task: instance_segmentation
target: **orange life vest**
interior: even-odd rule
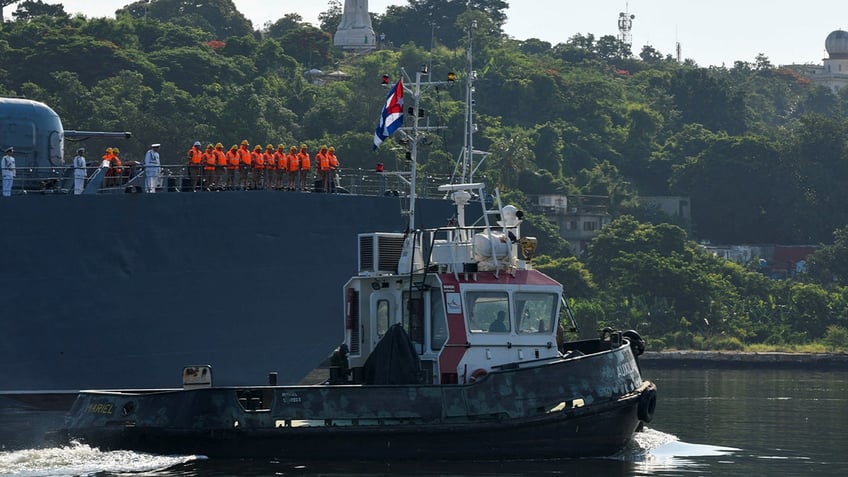
[[[215,159],[212,149],[207,149],[202,155],[203,161],[205,165],[204,170],[211,171],[215,169]]]
[[[241,165],[250,166],[252,165],[252,159],[250,151],[247,150],[246,147],[240,147],[237,151]]]
[[[316,156],[316,161],[318,162],[318,166],[321,171],[328,171],[330,166],[329,158],[326,153],[319,152]]]
[[[298,154],[292,153],[287,154],[288,162],[288,171],[291,173],[298,172],[300,165],[300,159]]]
[[[264,169],[265,167],[263,155],[261,152],[257,152],[255,151],[250,153],[253,161],[253,165],[254,169]]]
[[[279,148],[274,152],[274,156],[277,164],[277,170],[287,171],[288,169],[287,158],[286,154],[282,151],[283,150]]]
[[[189,160],[189,164],[196,166],[201,164],[203,153],[201,150],[196,147],[192,147],[187,153]]]
[[[239,164],[239,157],[237,151],[232,149],[227,151],[226,155],[228,163],[227,169],[233,170],[237,168]]]
[[[264,159],[267,169],[272,170],[276,169],[276,161],[275,157],[273,153],[270,149],[266,149],[266,150],[263,154]]]
[[[216,161],[218,167],[223,167],[227,165],[227,159],[226,155],[221,149],[217,148],[213,151],[213,155]]]
[[[303,148],[297,155],[300,164],[301,170],[307,171],[311,168],[310,156]]]

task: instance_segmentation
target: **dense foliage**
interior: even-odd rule
[[[0,24],[0,95],[29,97],[52,105],[68,129],[131,130],[135,137],[122,146],[124,158],[140,157],[147,143],[162,143],[163,161],[178,164],[193,141],[234,144],[246,138],[252,144],[333,144],[345,169],[370,168],[377,162],[403,169],[405,148],[394,140],[372,154],[371,135],[386,91],[379,84],[383,72],[394,77],[427,63],[435,80],[454,70],[461,81],[428,94],[427,121],[446,126],[425,143],[419,160],[424,173],[449,174],[463,142],[465,49],[473,46],[476,75],[476,148],[492,152],[479,172],[510,199],[526,204],[526,194],[551,193],[610,197],[609,210],[620,216],[594,240],[586,257],[572,257],[553,226],[541,216],[529,216],[533,234],[545,237],[539,267],[565,282],[574,293],[573,305],[588,331],[608,324],[642,329],[659,346],[734,348],[754,343],[782,345],[816,342],[845,348],[848,202],[848,87],[836,93],[760,56],[725,67],[702,68],[690,60],[679,62],[647,45],[637,54],[615,37],[576,33],[560,44],[509,38],[503,32],[507,2],[496,0],[452,0],[410,0],[373,17],[374,30],[387,36],[377,51],[355,55],[332,47],[332,34],[341,17],[341,1],[331,0],[318,28],[293,13],[267,25],[253,26],[229,0],[154,0],[129,3],[112,18],[70,17],[61,6],[30,0],[17,3],[13,21]],[[725,243],[828,244],[812,257],[805,281],[769,280],[760,274],[705,254],[689,237]],[[680,225],[636,205],[637,196],[678,195],[691,197],[692,223]],[[309,70],[340,71],[338,79]]]

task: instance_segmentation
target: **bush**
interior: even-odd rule
[[[737,337],[723,336],[715,337],[705,340],[704,344],[706,348],[714,350],[722,350],[741,351],[745,348],[742,342]]]
[[[693,349],[694,336],[691,332],[685,331],[677,331],[672,333],[666,334],[663,338],[667,346],[676,349]]]
[[[828,347],[832,351],[843,350],[848,349],[848,329],[836,325],[832,325],[827,328],[824,336],[822,340]]]

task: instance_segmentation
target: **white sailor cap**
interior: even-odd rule
[[[194,146],[199,146],[197,147],[201,146],[201,145],[200,141],[195,141]]]
[[[85,152],[85,148],[79,148],[77,151],[77,153],[83,153]]]
[[[155,143],[151,145],[151,148],[159,148],[160,146],[160,144],[159,143]]]
[[[13,147],[9,146],[11,147],[9,147],[4,151],[7,152],[12,152],[14,151]]]

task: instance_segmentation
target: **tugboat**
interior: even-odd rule
[[[51,434],[54,441],[76,440],[107,450],[121,449],[168,454],[196,454],[222,458],[274,458],[288,460],[492,460],[607,456],[621,450],[655,413],[656,385],[642,378],[637,360],[646,345],[637,332],[605,329],[594,339],[564,341],[563,321],[575,332],[576,324],[564,298],[562,285],[531,266],[537,240],[521,235],[522,212],[512,205],[502,206],[498,191],[488,194],[483,183],[473,182],[441,186],[456,206],[456,215],[446,227],[415,229],[415,154],[420,131],[415,113],[414,126],[405,134],[411,146],[410,206],[407,233],[370,233],[358,235],[359,270],[342,289],[344,340],[332,354],[327,382],[315,385],[277,385],[271,373],[268,386],[213,386],[211,366],[186,366],[181,389],[80,392],[63,428]],[[480,220],[466,223],[466,206],[480,204]],[[423,71],[418,73],[412,94],[418,109]]]

